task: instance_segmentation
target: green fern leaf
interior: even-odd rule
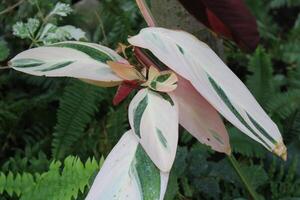
[[[73,80],[70,85],[66,86],[65,92],[60,102],[60,106],[57,115],[57,124],[55,128],[54,137],[52,144],[52,153],[55,158],[59,159],[70,153],[70,148],[74,142],[75,142],[82,136],[87,125],[91,120],[97,110],[97,102],[100,98],[100,93],[101,89],[91,85],[89,85],[80,81]]]
[[[3,194],[5,192],[10,196],[17,195],[22,200],[41,200],[41,196],[43,200],[69,200],[76,199],[80,193],[83,195],[87,187],[90,187],[90,183],[91,179],[102,164],[100,164],[94,159],[88,159],[85,164],[81,162],[79,158],[70,156],[65,159],[63,168],[60,161],[56,161],[52,162],[50,166],[48,171],[41,174],[36,173],[33,175],[28,173],[18,174],[14,175],[11,171],[6,176],[4,173],[0,173],[0,194]]]
[[[266,152],[267,152],[261,145],[254,141],[250,138],[245,135],[237,129],[235,128],[231,128],[229,129],[230,137],[230,141],[232,148],[233,152],[238,153],[239,153],[242,155],[249,157],[254,157],[263,158],[266,156]]]
[[[274,95],[267,103],[266,107],[267,109],[271,114],[272,115],[276,115],[280,117],[281,119],[285,119],[288,117],[297,110],[300,106],[300,90],[290,90],[290,91],[283,93]]]
[[[264,106],[265,103],[274,92],[273,74],[273,70],[270,56],[265,52],[265,50],[260,47],[259,47],[251,58],[248,66],[248,70],[253,74],[249,76],[248,75],[247,84],[247,85],[260,104]]]

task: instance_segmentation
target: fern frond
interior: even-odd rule
[[[265,50],[260,47],[259,47],[251,58],[248,66],[248,70],[253,74],[249,76],[248,75],[247,84],[247,85],[252,93],[256,98],[260,104],[264,105],[265,103],[274,92],[273,73],[271,58],[265,51]]]
[[[25,191],[27,191],[35,185],[34,179],[32,174],[26,173],[21,174],[17,173],[16,175],[12,175],[14,174],[10,172],[6,175],[5,174],[1,172],[0,175],[0,194],[4,193],[2,192],[7,192],[10,196],[14,196],[12,195],[15,194],[19,197],[21,193]]]
[[[124,105],[120,106],[116,109],[111,108],[111,109],[107,115],[106,124],[106,129],[108,136],[109,139],[112,144],[111,148],[112,147],[117,143],[123,132],[125,132],[128,128],[128,124],[127,114],[127,110],[125,106],[123,106],[127,104],[122,104]]]
[[[300,107],[300,90],[291,90],[284,93],[278,94],[277,94],[271,97],[269,101],[268,101],[266,105],[267,109],[271,115],[278,115],[281,119],[285,119],[288,117]]]
[[[299,58],[300,50],[300,41],[294,40],[292,41],[287,43],[281,46],[281,48],[283,55],[282,55],[285,62],[293,64],[293,63],[297,63],[300,64],[300,56]]]
[[[81,162],[79,158],[70,156],[65,159],[63,168],[61,167],[62,165],[60,161],[56,161],[52,162],[47,172],[40,174],[36,173],[34,174],[25,173],[12,175],[14,174],[10,172],[6,175],[4,173],[0,173],[0,194],[3,194],[5,192],[10,196],[16,195],[20,197],[21,200],[41,200],[39,199],[48,200],[67,200],[76,199],[80,193],[84,193],[86,188],[86,187],[90,187],[90,182],[96,171],[98,170],[102,163],[99,164],[95,159],[89,159],[84,163]]]
[[[300,4],[300,2],[295,0],[272,0],[270,3],[270,7],[273,8],[280,8],[286,6],[286,7],[299,6]]]
[[[67,154],[69,154],[70,148],[74,142],[80,138],[84,134],[84,130],[97,110],[97,102],[100,98],[100,93],[101,89],[91,85],[79,81],[74,80],[65,88],[65,92],[63,96],[60,101],[60,106],[57,115],[57,124],[53,135],[52,150],[53,157],[58,159],[62,158]]]
[[[245,135],[237,129],[235,128],[229,128],[230,141],[233,151],[233,152],[238,153],[242,155],[247,157],[251,157],[264,158],[266,155],[266,151],[261,145],[254,141],[250,138]]]

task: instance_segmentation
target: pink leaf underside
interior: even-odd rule
[[[220,116],[217,112],[197,91],[191,84],[189,81],[178,75],[178,85],[176,90],[171,93],[177,100],[179,107],[179,123],[189,132],[202,143],[206,144],[216,151],[225,153],[230,154],[231,150],[230,147],[228,134],[226,130],[223,122]]]

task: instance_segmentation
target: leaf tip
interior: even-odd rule
[[[281,157],[285,162],[287,159],[287,149],[283,142],[281,141],[276,144],[274,149],[273,152],[274,153],[278,156]]]
[[[229,146],[225,149],[224,153],[225,151],[225,155],[226,153],[229,157],[232,153],[232,150],[230,146]]]

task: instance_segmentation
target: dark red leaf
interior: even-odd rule
[[[125,99],[132,91],[138,87],[138,85],[136,81],[122,81],[124,82],[120,85],[119,86],[115,95],[113,99],[113,105],[117,105]]]
[[[193,15],[201,22],[213,31],[227,38],[232,39],[242,48],[248,50],[253,51],[258,44],[259,40],[259,34],[257,28],[256,20],[242,0],[179,0],[188,11]]]

